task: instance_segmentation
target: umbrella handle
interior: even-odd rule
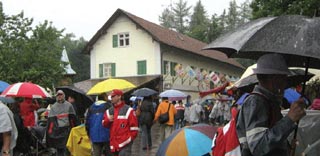
[[[298,126],[295,129],[293,138],[291,142],[291,149],[290,156],[294,156],[295,155],[296,145],[297,138]],[[305,95],[305,91],[306,83],[307,79],[306,81],[306,76],[308,73],[310,59],[308,56],[306,60],[306,64],[305,75],[303,85],[301,94],[302,96]],[[301,120],[298,120],[297,122],[297,126],[298,124],[299,126],[299,121]]]
[[[296,143],[297,139],[295,138],[297,138],[298,126],[297,126],[294,131],[294,135],[292,140],[291,141],[291,145],[290,156],[295,156],[295,152],[297,144]],[[299,125],[299,121],[301,120],[297,121],[297,125]]]

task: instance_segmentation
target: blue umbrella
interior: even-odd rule
[[[2,81],[0,79],[0,92],[2,92],[11,84],[6,83],[8,82]]]

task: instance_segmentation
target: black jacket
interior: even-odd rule
[[[289,155],[289,148],[287,138],[291,132],[295,129],[296,125],[288,116],[283,117],[280,108],[280,103],[277,97],[272,93],[261,86],[257,85],[254,89],[253,93],[247,97],[243,104],[238,116],[237,123],[237,132],[239,140],[241,145],[242,151],[242,156],[248,156],[252,155],[257,156],[263,155],[278,156],[285,156]]]
[[[141,111],[139,119],[141,125],[145,125],[144,124],[150,127],[152,126],[153,121],[155,112],[154,109],[153,104],[151,100],[147,99],[147,100],[142,101],[142,103],[140,107],[140,111]]]

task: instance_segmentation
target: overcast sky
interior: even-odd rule
[[[52,21],[54,26],[59,29],[66,28],[65,33],[74,33],[77,38],[83,36],[86,40],[90,40],[92,36],[96,33],[118,8],[120,8],[137,16],[152,22],[159,24],[159,17],[164,9],[168,7],[172,3],[177,3],[179,0],[106,0],[2,0],[4,13],[8,15],[17,14],[24,10],[25,17],[34,18],[34,24],[38,24],[45,20]],[[230,0],[201,0],[202,3],[209,16],[213,15],[215,13],[219,15],[223,12],[223,10],[228,8]],[[194,6],[198,0],[187,0],[188,6]],[[238,6],[246,0],[236,0]]]

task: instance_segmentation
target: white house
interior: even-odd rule
[[[239,63],[232,59],[227,58],[225,54],[212,50],[202,50],[207,44],[163,27],[143,19],[123,10],[118,9],[90,40],[83,51],[90,56],[90,80],[82,81],[74,85],[86,91],[87,91],[96,83],[111,77],[127,79],[140,87],[149,87],[161,91],[168,89],[178,89],[194,97],[198,96],[199,91],[203,91],[208,90],[215,85],[219,85],[219,78],[226,77],[230,79],[237,79],[243,73],[244,69]]]

